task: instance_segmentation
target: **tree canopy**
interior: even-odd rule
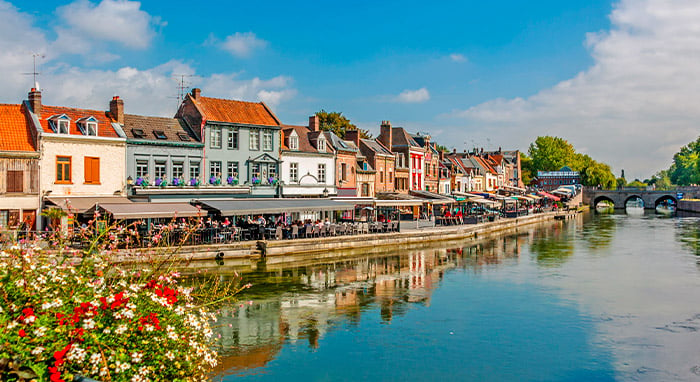
[[[326,131],[331,131],[343,139],[345,136],[345,131],[350,130],[359,130],[361,138],[371,139],[372,135],[367,130],[359,129],[346,117],[342,115],[342,112],[328,112],[323,109],[315,114],[315,115],[319,117],[320,129]]]
[[[674,155],[673,159],[673,163],[668,171],[671,183],[679,185],[688,185],[700,183],[700,137],[696,141],[692,142],[687,145],[682,147],[679,152]]]
[[[536,175],[537,171],[555,171],[567,166],[580,173],[582,184],[588,186],[600,186],[608,189],[616,187],[617,183],[616,179],[609,165],[594,160],[588,155],[577,153],[572,144],[560,137],[544,136],[540,136],[529,146],[528,155],[521,158],[521,166],[523,174],[523,181],[526,182],[526,173],[530,176]]]

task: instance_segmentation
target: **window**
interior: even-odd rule
[[[219,177],[221,176],[222,166],[222,162],[220,161],[211,161],[210,163],[209,176],[212,177]]]
[[[290,163],[290,181],[293,182],[298,182],[298,163]]]
[[[143,129],[132,129],[132,133],[134,137],[134,138],[141,139],[145,138],[146,136],[146,135]]]
[[[67,120],[58,120],[58,126],[57,133],[62,134],[69,134],[69,121]]]
[[[95,122],[87,122],[86,125],[86,135],[91,136],[97,136],[97,123]]]
[[[236,151],[239,147],[239,134],[238,130],[229,130],[228,133],[228,149],[236,149]]]
[[[183,132],[178,132],[180,133],[177,133],[178,138],[182,141],[190,141],[190,139],[189,135]]]
[[[326,181],[326,165],[324,164],[318,164],[318,182],[321,183],[325,183]]]
[[[320,137],[319,136],[318,143],[318,150],[322,152],[325,152],[326,150],[326,142],[324,138]]]
[[[136,176],[141,178],[145,178],[149,173],[148,165],[148,161],[146,160],[137,160],[136,163]]]
[[[265,130],[263,133],[263,150],[266,151],[272,151],[273,149],[273,132],[270,130]]]
[[[199,177],[200,173],[200,163],[198,162],[190,162],[190,163],[189,171],[190,179],[196,179]]]
[[[212,127],[210,130],[210,147],[213,148],[221,148],[222,132],[220,128],[216,128]]]
[[[276,178],[277,176],[277,165],[273,164],[269,164],[268,167],[268,173],[269,177]]]
[[[370,188],[368,183],[362,183],[361,188],[361,195],[362,197],[366,197],[369,196],[369,190]]]
[[[299,146],[299,139],[297,135],[294,135],[290,136],[290,149],[293,150],[298,150]]]
[[[68,157],[58,156],[56,162],[57,163],[56,170],[56,183],[70,184],[72,180],[71,173],[71,164],[72,158]]]
[[[250,150],[259,150],[260,140],[260,134],[259,130],[250,130],[249,142],[249,146]]]
[[[258,178],[256,179],[261,180],[260,177],[260,164],[258,163],[253,163],[252,165],[251,174],[253,178]]]
[[[393,172],[389,172],[389,180],[388,178],[389,183],[393,184],[394,181]]]
[[[100,159],[96,157],[84,157],[84,182],[87,184],[100,184]]]
[[[158,178],[163,179],[166,177],[167,173],[166,166],[166,162],[164,161],[156,161],[155,164],[155,177]]]
[[[10,193],[17,192],[23,192],[23,178],[24,172],[20,170],[7,170],[6,177],[6,192]]]
[[[155,137],[158,139],[163,140],[167,139],[167,137],[164,131],[160,130],[156,130],[153,132]]]
[[[184,163],[182,162],[173,162],[172,167],[172,177],[175,178],[179,178],[183,177],[184,173]]]
[[[239,169],[239,163],[237,162],[227,162],[227,177],[237,178],[238,177]]]
[[[341,175],[341,179],[342,181],[346,181],[347,179],[347,164],[345,163],[341,163],[341,172],[340,170]]]
[[[380,182],[382,182],[383,184],[384,180],[384,172],[382,171],[380,171]]]

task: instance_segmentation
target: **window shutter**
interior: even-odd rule
[[[92,177],[93,183],[100,183],[100,162],[99,158],[92,158]]]
[[[87,183],[92,183],[92,172],[91,168],[92,164],[92,158],[86,157],[84,159],[84,182]]]
[[[23,171],[19,170],[8,170],[6,179],[7,181],[7,188],[6,192],[23,192]]]

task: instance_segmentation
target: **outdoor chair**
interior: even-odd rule
[[[328,232],[330,236],[336,236],[336,225],[331,225],[329,228],[329,232]]]
[[[365,223],[367,222],[363,223],[362,224],[361,229],[362,233],[367,234],[370,232],[369,225],[369,223]]]
[[[314,226],[312,230],[312,237],[320,237],[321,232],[321,228],[317,227],[319,226]]]
[[[280,240],[283,238],[283,231],[281,226],[277,226],[275,232],[275,239]]]
[[[312,236],[312,231],[313,227],[310,225],[308,226],[306,226],[305,233],[305,237],[308,238]]]
[[[293,225],[291,231],[291,238],[298,238],[299,236],[299,228],[297,225]]]

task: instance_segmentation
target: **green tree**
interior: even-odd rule
[[[527,154],[521,152],[520,154],[521,172],[521,176],[522,180],[525,185],[529,185],[532,180],[533,175],[532,166],[532,162],[531,158],[526,155]]]
[[[577,154],[572,169],[579,172],[581,177],[581,183],[586,186],[600,186],[605,189],[614,189],[616,186],[616,180],[614,175],[611,170],[610,166],[604,163],[598,162],[594,160],[587,155]]]
[[[622,177],[620,177],[616,179],[616,189],[623,189],[625,186],[626,188],[627,183],[626,179]]]
[[[356,125],[352,124],[348,118],[342,115],[342,112],[328,112],[323,109],[315,114],[319,117],[320,129],[326,131],[332,131],[341,138],[345,138],[345,131],[350,130],[359,130],[361,138],[371,139],[372,137],[368,130],[358,129]]]
[[[573,146],[567,141],[559,137],[545,136],[540,136],[529,146],[528,154],[532,161],[531,168],[535,171],[553,171],[558,170],[565,166],[571,166],[574,164],[576,153]]]
[[[679,152],[674,155],[673,159],[673,163],[668,171],[670,180],[673,184],[684,185],[696,184],[700,183],[700,137],[696,141],[692,142],[687,145],[682,147]]]

